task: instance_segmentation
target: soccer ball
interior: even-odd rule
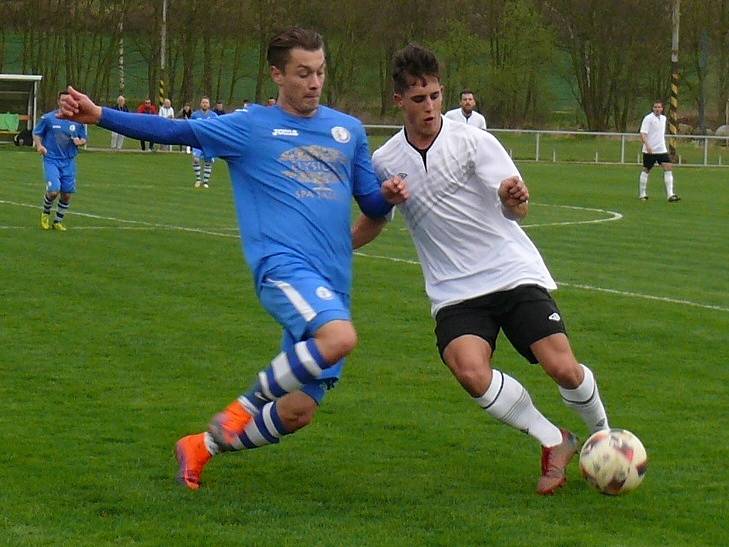
[[[642,481],[647,468],[647,456],[645,448],[639,439],[629,431],[622,429],[612,429],[597,431],[585,442],[581,450],[579,460],[581,473],[588,483],[604,494],[613,495],[623,494],[631,491],[638,487]]]

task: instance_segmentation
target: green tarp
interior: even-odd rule
[[[16,132],[18,129],[19,121],[19,115],[11,113],[0,113],[0,131],[7,131]]]

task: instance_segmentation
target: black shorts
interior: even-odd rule
[[[649,171],[656,163],[660,165],[667,163],[673,163],[668,153],[651,154],[643,153],[643,167]]]
[[[444,350],[451,341],[463,335],[475,335],[485,340],[491,346],[492,351],[496,351],[496,341],[500,328],[515,349],[531,363],[539,362],[529,348],[533,343],[552,334],[561,333],[566,334],[566,329],[557,306],[547,290],[537,285],[523,285],[513,289],[489,294],[448,306],[437,312],[435,331],[438,349],[442,360]]]

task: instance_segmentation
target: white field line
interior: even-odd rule
[[[694,302],[686,300],[667,297],[648,295],[640,293],[604,288],[581,284],[562,282],[557,281],[557,285],[561,286],[606,293],[629,297],[689,306],[712,310],[729,312],[729,307],[725,307]],[[355,255],[364,257],[416,265],[421,264],[416,260],[396,258],[386,256],[376,255],[355,251]]]
[[[559,205],[534,203],[530,205],[564,208],[576,210],[596,212],[599,213],[609,215],[607,218],[575,221],[569,221],[545,223],[525,224],[520,225],[523,228],[531,228],[553,226],[562,226],[573,225],[592,224],[608,222],[619,220],[623,218],[622,214],[617,212],[603,209],[582,207],[578,206]],[[399,231],[407,231],[407,228],[400,228]]]
[[[73,210],[72,215],[111,221],[127,224],[133,224],[153,228],[169,230],[190,232],[221,237],[235,238],[239,237],[237,233],[231,234],[196,228],[187,227],[157,223],[152,223],[144,221],[131,220],[80,212]],[[38,205],[22,203],[4,200],[0,200],[0,204],[4,204],[27,208],[40,209]],[[224,231],[228,228],[222,228]],[[74,230],[78,228],[74,227]]]
[[[561,286],[611,294],[627,297],[670,303],[718,311],[729,312],[729,308],[715,305],[704,304],[686,300],[645,294],[573,283],[556,282]],[[239,238],[238,234],[230,234],[201,229],[131,220],[85,213],[74,211],[74,215],[129,224],[138,224],[140,227],[126,227],[126,229],[161,229],[182,231],[227,238]],[[353,253],[357,256],[413,265],[420,265],[417,260],[407,259],[377,255],[357,251]],[[4,200],[0,200],[0,204],[12,205],[22,207],[38,209],[41,207],[36,205],[20,203]],[[561,207],[599,211],[619,215],[608,211],[570,206],[557,206]],[[0,229],[17,228],[12,226],[0,226]],[[610,218],[601,221],[617,220],[617,218]],[[80,229],[74,226],[74,230]]]

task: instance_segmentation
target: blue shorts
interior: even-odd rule
[[[62,159],[54,159],[45,157],[43,160],[44,170],[44,174],[46,182],[46,191],[51,192],[76,193],[76,166],[75,159],[68,160]]]
[[[192,154],[194,158],[201,158],[204,160],[202,161],[214,162],[216,158],[212,157],[207,157],[205,156],[203,151],[199,149],[193,147],[192,150]]]
[[[283,326],[284,330],[281,347],[282,351],[288,351],[298,342],[311,338],[320,327],[333,320],[351,320],[348,295],[335,292],[327,281],[314,271],[302,268],[287,269],[279,267],[268,273],[264,278],[259,288],[259,299],[266,310]],[[332,388],[341,375],[344,359],[326,369],[318,380],[304,386],[302,390],[313,398],[319,404],[326,391]]]

